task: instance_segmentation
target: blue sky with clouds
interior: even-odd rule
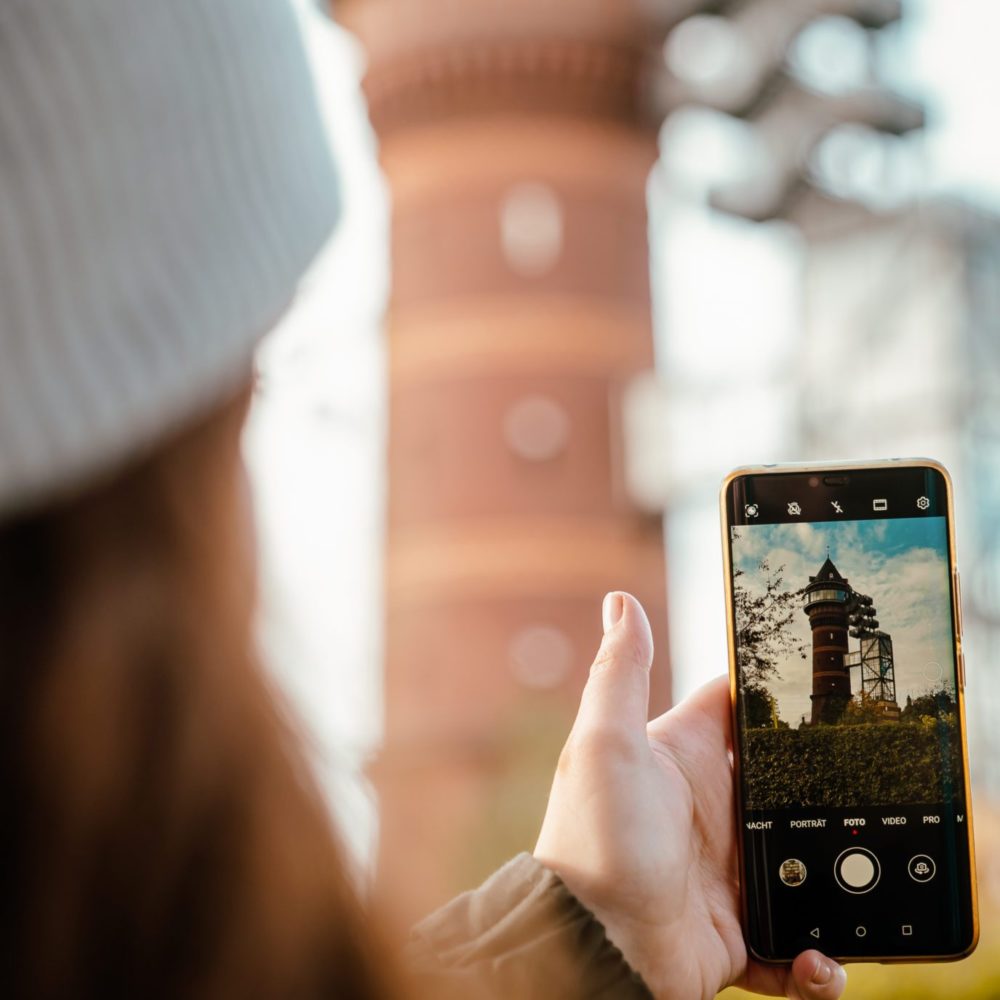
[[[908,694],[915,695],[945,685],[954,688],[954,667],[946,520],[938,517],[746,526],[733,531],[733,564],[745,573],[740,582],[752,592],[762,592],[766,580],[759,563],[766,557],[773,572],[781,566],[788,590],[799,589],[817,572],[828,555],[853,588],[873,598],[881,628],[893,637],[897,699],[902,706]],[[793,725],[810,712],[811,672],[811,635],[805,611],[798,611],[790,627],[795,640],[807,645],[807,659],[789,655],[779,666],[779,675],[770,686],[778,700],[780,716]],[[852,671],[852,683],[857,688],[857,671]],[[851,640],[852,649],[857,648],[857,640]]]

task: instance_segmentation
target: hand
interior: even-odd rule
[[[814,950],[801,953],[790,967],[767,966],[749,960],[740,928],[728,682],[721,677],[647,725],[649,674],[653,652],[651,630],[641,605],[628,594],[611,593],[604,602],[605,635],[585,688],[578,715],[559,762],[535,857],[560,875],[574,894],[597,915],[613,941],[658,998],[710,998],[727,985],[738,985],[755,992],[811,1000],[836,1000],[843,992],[847,977],[843,968]]]

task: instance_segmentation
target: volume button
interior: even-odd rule
[[[959,677],[960,689],[964,691],[966,687],[966,672],[964,651],[959,653]]]
[[[960,639],[964,634],[964,627],[962,609],[960,575],[957,568],[954,573],[956,616],[956,625],[957,633]]]

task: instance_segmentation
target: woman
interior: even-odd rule
[[[253,529],[239,447],[255,342],[278,318],[337,215],[337,189],[293,17],[281,0],[0,0],[0,765],[4,790],[0,991],[7,997],[647,997],[707,997],[734,981],[764,992],[827,999],[841,995],[844,970],[812,951],[787,970],[748,964],[738,924],[725,685],[715,684],[646,727],[651,641],[643,610],[628,595],[610,594],[604,608],[605,635],[559,768],[535,856],[524,855],[420,925],[405,958],[388,957],[373,917],[363,913],[298,741],[257,662],[251,637],[254,602]]]

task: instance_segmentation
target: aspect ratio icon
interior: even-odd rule
[[[759,508],[757,504],[747,504],[744,509],[745,511],[745,516],[755,518],[759,516]]]
[[[888,508],[888,501],[884,498],[880,498],[876,499],[873,499],[873,511],[878,512],[885,512]]]
[[[801,515],[802,511],[800,504],[795,501],[793,501],[787,504],[787,513],[792,516],[797,516]]]

